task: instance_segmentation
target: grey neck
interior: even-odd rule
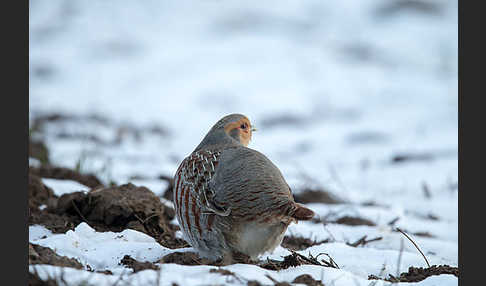
[[[224,130],[225,129],[211,129],[201,142],[196,148],[193,152],[194,152],[211,147],[230,146],[243,146],[240,142],[229,136]]]

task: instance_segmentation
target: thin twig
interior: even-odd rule
[[[386,224],[390,225],[388,226],[392,226],[401,218],[397,216],[397,217],[392,220]]]
[[[89,222],[83,215],[78,208],[73,199],[71,202],[73,206],[78,214],[85,222],[89,224]]]
[[[328,262],[324,260],[320,260],[325,264],[325,266],[334,268],[339,269],[341,268],[338,265],[332,258],[329,254],[325,253],[320,253],[314,258],[317,262],[317,258],[322,254],[327,256],[328,258],[329,256],[330,261]],[[309,252],[309,256],[311,256]]]
[[[432,196],[428,186],[426,182],[423,182],[422,187],[423,192],[426,199],[431,199]]]
[[[140,218],[137,214],[134,214],[135,218],[137,218],[141,224],[142,223],[145,227],[145,223],[150,219],[154,217],[156,217],[160,215],[155,213],[151,215],[144,219],[144,220]]]
[[[322,224],[325,231],[328,233],[332,240],[332,242],[335,242],[336,240],[334,236],[332,234],[326,227],[324,221]]]
[[[383,275],[383,274],[386,269],[386,263],[384,263],[381,269],[379,274],[376,277],[380,279],[379,277]],[[367,286],[374,286],[378,281],[378,279],[374,280]],[[370,279],[369,277],[368,279]]]
[[[157,269],[157,273],[155,283],[156,286],[159,286],[160,284],[162,273],[161,274],[162,270],[162,266],[161,264],[158,271]]]
[[[360,245],[364,245],[370,242],[377,241],[382,239],[382,237],[378,237],[368,240],[366,240],[367,235],[364,235],[363,237],[356,241],[357,242],[351,243],[347,242],[346,244],[350,246],[356,247]]]
[[[428,267],[430,268],[430,265],[426,257],[414,241],[403,231],[399,228],[396,228],[396,230],[400,232],[412,242],[413,244],[423,257],[425,261],[426,262]]]
[[[401,241],[400,246],[400,250],[397,263],[397,277],[399,277],[400,273],[400,267],[402,255],[404,247],[403,238],[401,238],[400,243]]]

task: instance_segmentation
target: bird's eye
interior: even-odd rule
[[[239,127],[242,129],[246,129],[247,128],[247,124],[245,124],[247,123],[243,124]]]

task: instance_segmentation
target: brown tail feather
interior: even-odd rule
[[[295,207],[296,207],[295,211],[292,216],[294,218],[298,220],[311,220],[314,216],[314,212],[310,209],[298,203],[295,203]]]

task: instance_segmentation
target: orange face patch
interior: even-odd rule
[[[227,124],[224,129],[229,136],[232,131],[233,130],[237,130],[240,143],[245,146],[248,146],[252,136],[252,129],[250,121],[246,117],[239,120],[240,121],[232,122]]]

